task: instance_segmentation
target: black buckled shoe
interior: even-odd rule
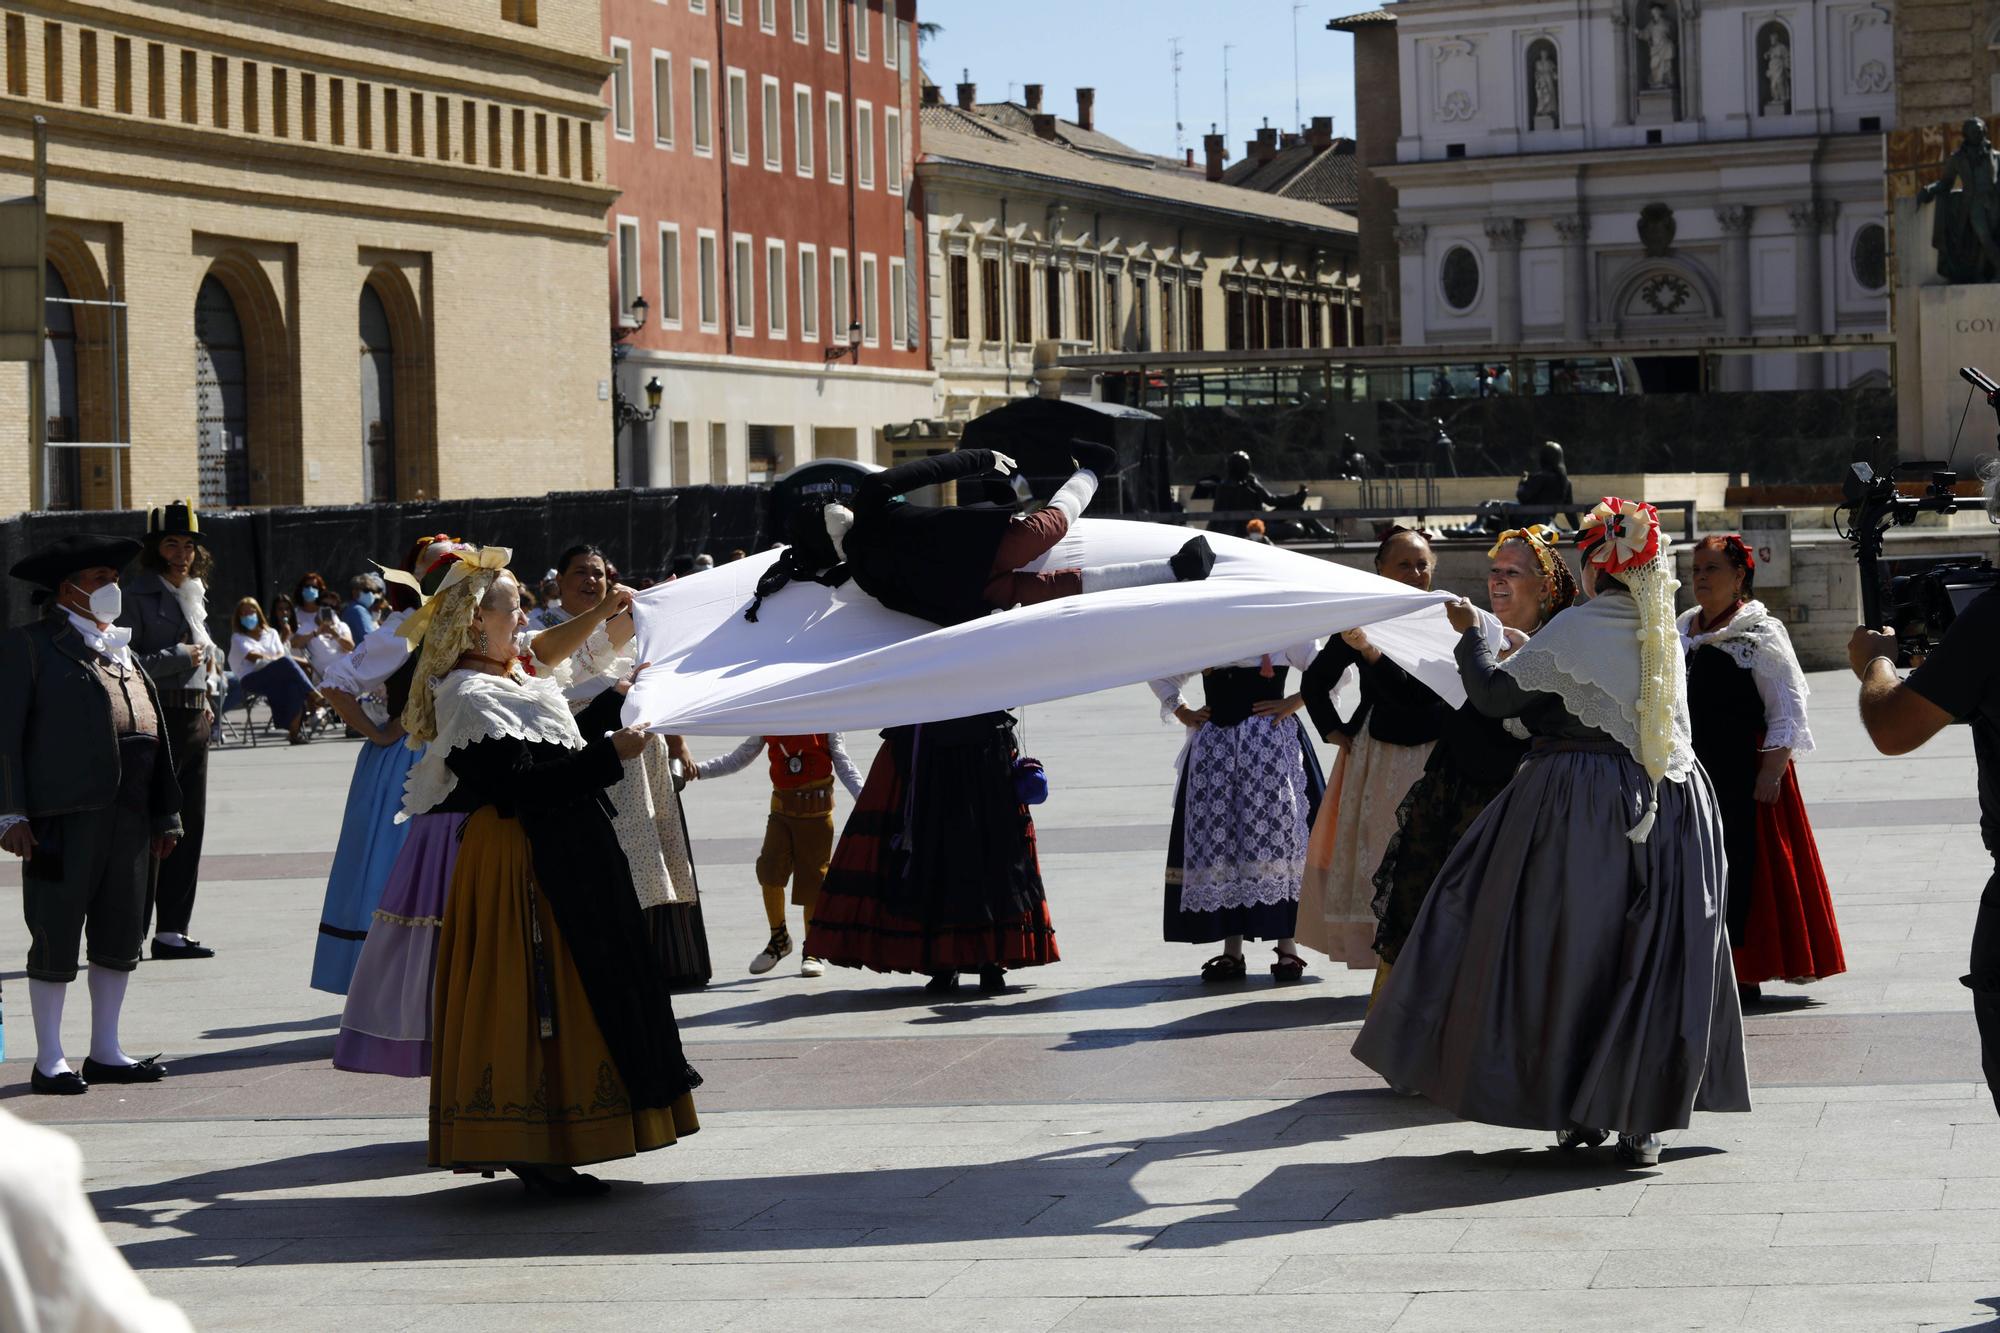
[[[155,1054],[131,1065],[117,1065],[101,1063],[87,1057],[83,1064],[83,1076],[89,1083],[124,1084],[141,1084],[158,1082],[166,1076],[168,1069],[166,1065],[159,1063],[159,1055]]]
[[[152,960],[165,960],[203,959],[215,956],[215,949],[201,945],[199,941],[188,939],[182,944],[168,944],[155,937],[151,942],[150,949]]]
[[[36,1067],[31,1073],[31,1091],[38,1094],[55,1095],[79,1095],[88,1092],[89,1087],[83,1077],[73,1071],[67,1070],[52,1076],[44,1074]]]

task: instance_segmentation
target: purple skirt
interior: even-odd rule
[[[349,988],[332,1062],[340,1070],[423,1078],[430,1073],[433,989],[439,929],[457,854],[463,814],[440,813],[414,816],[375,912]]]

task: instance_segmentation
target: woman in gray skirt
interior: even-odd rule
[[[1559,1148],[1595,1147],[1617,1130],[1619,1157],[1630,1166],[1658,1163],[1661,1131],[1687,1127],[1692,1110],[1748,1111],[1749,1100],[1740,1012],[1724,924],[1725,860],[1715,797],[1692,754],[1666,547],[1653,507],[1609,498],[1595,508],[1579,537],[1590,601],[1563,612],[1501,663],[1463,600],[1447,609],[1460,640],[1455,654],[1470,698],[1488,717],[1520,716],[1534,739],[1528,758],[1447,859],[1353,1050],[1386,1078],[1470,1120],[1556,1132]]]

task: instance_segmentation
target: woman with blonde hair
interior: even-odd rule
[[[524,618],[507,551],[490,547],[461,557],[433,596],[399,630],[422,649],[403,723],[411,744],[429,747],[407,781],[405,813],[467,812],[443,917],[436,968],[428,1160],[461,1171],[511,1169],[530,1190],[564,1196],[601,1195],[609,1186],[575,1168],[665,1146],[698,1129],[690,1091],[700,1080],[685,1061],[668,993],[651,964],[641,912],[604,795],[650,738],[643,729],[622,727],[618,716],[630,676],[574,716],[555,680],[527,675],[515,652]]]
[[[230,669],[244,695],[265,697],[269,705],[273,724],[284,728],[292,744],[304,743],[301,728],[307,712],[318,692],[297,659],[290,654],[283,632],[271,623],[254,597],[241,597],[235,609],[228,660]]]
[[[1666,542],[1652,506],[1606,498],[1590,513],[1580,537],[1590,601],[1566,610],[1501,662],[1469,602],[1449,605],[1460,672],[1473,705],[1490,718],[1520,717],[1533,739],[1527,758],[1445,861],[1353,1048],[1356,1056],[1398,1087],[1414,1089],[1463,1119],[1556,1132],[1559,1148],[1595,1147],[1617,1130],[1620,1160],[1649,1167],[1661,1157],[1660,1131],[1687,1128],[1693,1110],[1748,1111],[1749,1097],[1740,1012],[1725,929],[1723,833],[1714,797],[1692,749]]]

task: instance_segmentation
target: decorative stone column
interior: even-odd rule
[[[1617,50],[1614,62],[1615,80],[1615,98],[1613,112],[1613,125],[1618,126],[1630,125],[1632,118],[1632,101],[1631,88],[1635,53],[1629,23],[1628,0],[1615,0],[1610,19]]]
[[[1824,307],[1821,277],[1821,237],[1831,226],[1838,209],[1832,200],[1810,199],[1789,205],[1788,214],[1795,232],[1795,315],[1794,332],[1801,336],[1817,336],[1824,333]],[[1824,354],[1803,352],[1798,358],[1798,388],[1817,389],[1824,385]]]
[[[1588,238],[1590,233],[1590,217],[1586,213],[1555,217],[1554,226],[1563,245],[1563,266],[1564,276],[1563,299],[1564,316],[1563,335],[1567,342],[1580,343],[1588,338],[1589,286]]]
[[[1492,326],[1493,341],[1503,345],[1516,345],[1521,342],[1523,322],[1520,295],[1520,248],[1524,230],[1524,223],[1519,218],[1488,218],[1484,225],[1494,277],[1495,311]]]
[[[1420,346],[1425,342],[1427,327],[1425,258],[1427,246],[1427,225],[1419,223],[1396,225],[1394,233],[1399,253],[1399,307],[1401,340],[1405,345]]]
[[[1745,205],[1723,205],[1714,210],[1723,235],[1721,311],[1724,335],[1731,337],[1745,337],[1751,333],[1751,302],[1749,237],[1754,210]],[[1722,390],[1740,392],[1751,388],[1751,360],[1743,355],[1719,358],[1714,383]]]

